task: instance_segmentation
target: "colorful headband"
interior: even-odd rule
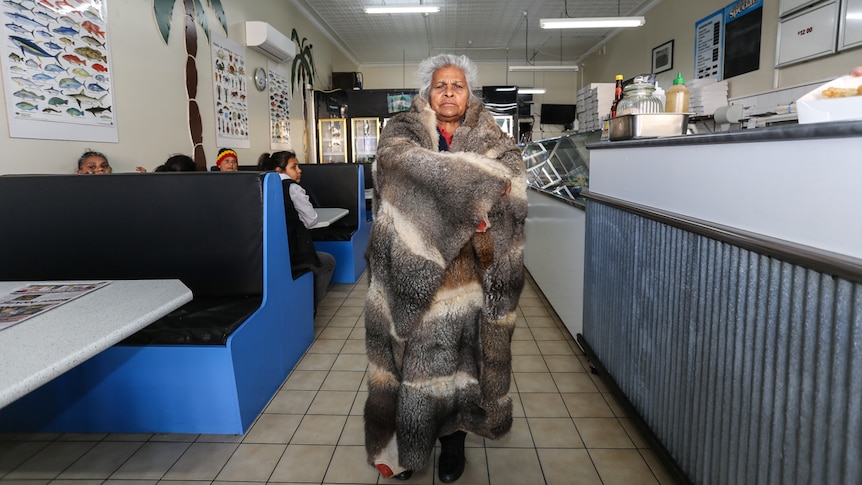
[[[231,149],[228,149],[223,151],[217,156],[216,165],[220,167],[221,164],[226,157],[231,156],[238,159],[238,155],[235,151]]]

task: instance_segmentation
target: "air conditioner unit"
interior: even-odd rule
[[[284,63],[288,62],[295,57],[296,51],[296,47],[293,41],[266,22],[258,21],[245,21],[246,45],[259,51],[271,59],[280,63]]]

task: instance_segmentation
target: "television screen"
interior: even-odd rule
[[[576,116],[576,104],[542,104],[540,110],[540,123],[545,124],[549,124],[570,125],[574,123]]]

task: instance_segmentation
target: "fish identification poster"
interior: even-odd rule
[[[0,48],[2,52],[2,69],[10,137],[25,138],[105,142],[118,142],[118,133],[113,100],[112,67],[107,20],[107,8],[104,0],[47,0],[36,2],[29,0],[5,0],[0,6],[2,18]]]

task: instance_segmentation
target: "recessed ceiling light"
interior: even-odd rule
[[[546,93],[546,89],[542,88],[519,88],[518,90],[518,94],[544,94]]]
[[[365,7],[364,10],[366,14],[379,14],[402,13],[436,13],[440,11],[440,8],[435,6],[382,6],[378,7]]]
[[[612,28],[638,27],[645,24],[645,18],[642,15],[633,17],[605,17],[583,18],[566,18],[540,19],[540,26],[544,29],[569,29]]]
[[[520,72],[551,71],[578,71],[578,65],[510,65],[508,69],[511,72]]]

